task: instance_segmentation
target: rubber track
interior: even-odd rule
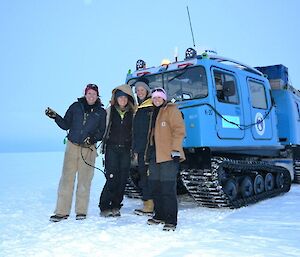
[[[181,171],[181,177],[185,186],[190,194],[195,200],[198,203],[202,206],[212,208],[221,208],[225,207],[230,208],[239,208],[266,199],[279,195],[290,190],[291,182],[289,171],[282,167],[275,166],[265,162],[259,161],[247,161],[226,159],[221,157],[219,158],[212,158],[211,169],[189,169]],[[236,178],[239,172],[243,177],[246,174],[257,174],[259,170],[265,173],[269,172],[273,174],[282,172],[284,176],[284,182],[282,188],[274,188],[274,190],[266,192],[246,198],[242,198],[231,201],[224,191],[220,181],[222,176],[224,176],[224,168],[230,172],[234,172]]]
[[[125,188],[125,195],[130,198],[141,199],[142,199],[142,195],[141,191],[133,182],[129,176],[128,181]]]

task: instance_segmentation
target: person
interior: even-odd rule
[[[147,135],[148,135],[151,116],[152,116],[153,106],[151,98],[151,91],[148,84],[146,80],[144,81],[138,81],[134,84],[138,102],[137,110],[134,117],[133,126],[133,143],[132,150],[134,154],[134,159],[137,160],[139,177],[140,179],[138,185],[142,192],[143,207],[139,209],[135,209],[134,213],[138,215],[152,215],[153,213],[154,206],[149,185],[148,176],[148,165],[145,164],[145,149],[147,141]]]
[[[167,103],[167,96],[165,90],[162,88],[157,88],[152,91],[152,99],[154,107],[151,126],[152,128],[146,149],[147,160],[149,161],[149,169],[150,173],[149,178],[151,184],[153,200],[154,200],[154,216],[146,222],[150,225],[164,224],[163,230],[167,231],[176,229],[177,223],[178,204],[177,201],[177,176],[179,168],[179,162],[184,160],[185,157],[182,146],[182,142],[185,135],[185,128],[183,118],[181,113],[178,109],[175,104]]]
[[[120,211],[122,204],[126,184],[129,174],[131,158],[132,132],[132,127],[133,115],[136,104],[134,99],[132,90],[130,86],[126,84],[113,88],[110,106],[107,110],[107,125],[102,145],[103,152],[105,153],[105,170],[106,182],[101,193],[99,202],[100,214],[101,217],[117,217],[121,215]]]
[[[55,214],[50,217],[50,221],[57,222],[68,218],[70,214],[76,174],[77,176],[77,184],[75,208],[76,216],[76,220],[82,220],[86,218],[89,200],[91,183],[94,173],[94,167],[97,149],[95,144],[102,139],[106,125],[106,113],[102,106],[97,85],[93,84],[88,84],[84,90],[85,95],[72,104],[68,109],[64,117],[62,117],[49,107],[45,111],[46,115],[54,120],[61,129],[68,130],[67,140],[62,173],[59,184],[56,208],[54,212]]]

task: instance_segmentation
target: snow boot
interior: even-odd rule
[[[121,215],[120,210],[117,208],[113,208],[112,211],[112,216],[115,217],[120,217]]]
[[[76,216],[76,220],[82,220],[86,219],[86,215],[84,214],[77,214]]]
[[[165,224],[163,228],[163,231],[175,231],[176,229],[176,225],[172,224]]]
[[[49,220],[53,222],[58,222],[63,220],[68,219],[69,215],[58,215],[57,214],[50,216],[50,219]]]
[[[152,201],[151,199],[149,200],[143,201],[143,208],[141,209],[135,209],[134,212],[136,215],[140,215],[151,216],[153,215],[154,207],[153,199]]]
[[[100,212],[100,216],[103,217],[107,218],[108,217],[113,217],[113,213],[111,209],[107,209],[109,210],[104,210]]]
[[[155,225],[164,224],[165,222],[164,221],[159,219],[151,218],[152,219],[148,219],[147,222],[148,225]]]

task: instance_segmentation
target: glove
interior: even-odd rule
[[[45,114],[50,118],[55,119],[57,114],[56,113],[55,111],[48,107],[47,108],[45,111]]]
[[[138,166],[138,153],[132,153],[131,160],[131,166]]]
[[[180,152],[176,151],[172,151],[171,154],[171,156],[174,162],[178,163],[180,160]]]
[[[91,139],[92,138],[89,137],[85,138],[83,142],[85,146],[89,147],[90,146],[92,145],[91,140]]]

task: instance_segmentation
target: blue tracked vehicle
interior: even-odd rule
[[[236,61],[218,56],[205,53],[198,55],[194,49],[189,48],[183,61],[163,64],[157,67],[147,68],[145,62],[140,59],[137,63],[136,71],[128,73],[126,82],[134,87],[134,82],[141,79],[146,79],[151,87],[163,87],[168,95],[168,100],[176,103],[183,114],[186,128],[186,136],[183,143],[186,159],[181,165],[179,178],[190,195],[201,205],[207,207],[222,207],[237,208],[290,191],[291,181],[300,182],[300,92],[289,85],[287,68],[281,65],[254,68]],[[135,196],[135,187],[127,185],[127,196]]]

